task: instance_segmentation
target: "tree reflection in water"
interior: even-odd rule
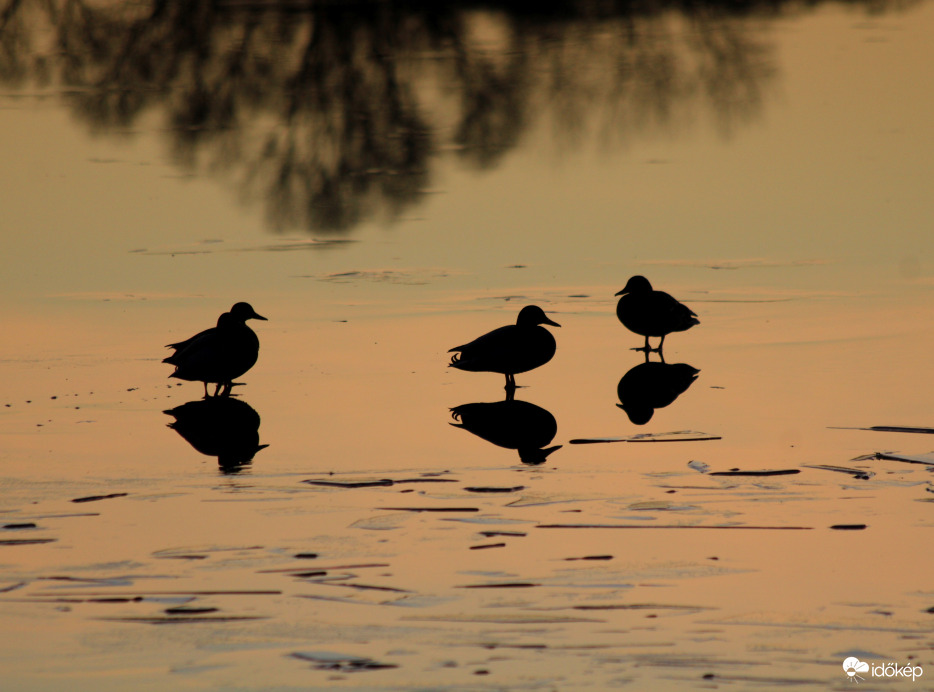
[[[648,129],[684,128],[710,109],[724,135],[758,117],[775,74],[766,33],[748,30],[750,22],[804,10],[803,5],[777,0],[717,0],[700,4],[667,0],[644,3],[587,0],[543,3],[449,1],[445,2],[243,2],[144,0],[137,3],[76,0],[8,0],[0,12],[0,79],[8,87],[62,88],[74,114],[97,131],[124,132],[149,111],[164,113],[174,159],[184,169],[221,175],[245,200],[264,204],[271,229],[342,233],[369,219],[394,220],[422,199],[430,182],[432,157],[448,149],[480,169],[495,166],[539,119],[550,118],[557,141],[572,148],[591,135],[610,145]],[[866,7],[896,6],[901,0],[865,0]]]

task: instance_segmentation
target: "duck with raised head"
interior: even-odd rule
[[[700,323],[695,313],[666,292],[654,290],[648,280],[644,276],[637,275],[630,278],[626,285],[616,296],[621,296],[616,309],[618,319],[627,329],[645,337],[645,346],[632,349],[647,352],[661,352],[665,338],[669,333],[684,331]],[[650,348],[649,337],[661,337],[658,348]]]
[[[229,395],[233,385],[233,380],[248,371],[257,362],[259,346],[258,336],[245,324],[248,319],[267,320],[254,310],[250,304],[238,301],[229,312],[221,314],[215,327],[205,330],[186,340],[167,345],[176,351],[162,361],[177,367],[170,376],[189,381],[202,381],[206,398],[208,395],[207,383],[216,384],[214,395]]]
[[[455,353],[448,366],[466,371],[477,372],[496,372],[506,375],[506,390],[516,389],[515,375],[540,367],[550,361],[556,352],[556,342],[552,334],[541,325],[546,324],[560,328],[560,325],[547,317],[544,311],[538,306],[530,305],[523,308],[519,313],[516,324],[503,326],[485,334],[466,344],[450,349],[448,353]]]

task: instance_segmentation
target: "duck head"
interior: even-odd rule
[[[230,313],[233,317],[239,321],[244,322],[249,319],[256,319],[265,321],[268,319],[256,313],[251,304],[244,302],[238,302],[231,308]]]
[[[547,324],[553,326],[560,327],[561,325],[548,318],[545,313],[540,307],[534,305],[524,306],[519,313],[516,324],[522,326],[534,326],[543,324]]]
[[[639,274],[630,278],[624,288],[614,296],[619,296],[627,294],[647,293],[653,290],[649,280]]]

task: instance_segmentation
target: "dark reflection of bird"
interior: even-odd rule
[[[168,427],[176,431],[199,452],[205,455],[217,457],[220,468],[227,473],[234,473],[251,462],[256,453],[269,445],[259,443],[260,416],[250,405],[241,400],[229,397],[212,397],[202,400],[191,401],[163,412],[176,418]]]
[[[661,352],[666,334],[673,332],[684,331],[700,323],[695,313],[666,292],[653,290],[651,284],[645,277],[637,275],[630,278],[624,289],[614,295],[621,297],[617,305],[617,316],[624,326],[635,333],[645,337],[645,345],[634,350]],[[657,349],[650,349],[649,336],[662,337]]]
[[[176,352],[162,361],[174,365],[177,369],[169,376],[190,381],[204,382],[205,398],[208,394],[207,383],[216,383],[214,394],[229,395],[233,385],[233,380],[248,371],[256,362],[258,357],[259,341],[256,335],[245,323],[250,319],[266,320],[247,303],[238,301],[228,312],[218,317],[217,326],[206,330],[184,341],[167,345]]]
[[[617,394],[621,403],[616,405],[625,411],[633,424],[643,425],[651,419],[656,409],[665,407],[671,404],[693,384],[700,371],[692,366],[683,363],[671,364],[646,360],[628,371],[620,380],[617,387]]]
[[[562,446],[545,447],[553,440],[557,430],[557,422],[553,415],[545,409],[527,402],[509,398],[503,401],[484,403],[470,403],[451,408],[452,417],[458,422],[450,425],[464,429],[493,444],[504,448],[517,450],[522,463],[533,465],[544,463],[549,455]]]
[[[448,350],[455,353],[449,365],[457,369],[474,372],[497,372],[506,375],[506,390],[515,389],[515,374],[531,370],[549,362],[555,354],[557,344],[552,334],[540,325],[545,324],[560,327],[558,323],[549,319],[540,307],[529,304],[520,311],[515,325],[507,325],[494,330],[468,343]]]

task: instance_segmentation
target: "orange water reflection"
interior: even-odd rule
[[[166,132],[144,106],[121,139],[83,137],[69,119],[75,105],[115,93],[75,92],[65,99],[2,96],[10,164],[1,165],[6,246],[1,254],[0,549],[0,668],[10,689],[390,688],[500,687],[685,689],[712,685],[842,687],[844,653],[913,661],[931,671],[931,466],[868,457],[875,452],[928,453],[928,435],[848,429],[884,425],[929,427],[932,319],[929,91],[889,76],[910,74],[926,85],[934,12],[928,2],[909,12],[870,17],[824,6],[775,19],[726,18],[728,32],[689,31],[681,14],[670,18],[684,41],[741,36],[740,58],[719,66],[750,66],[748,85],[787,99],[741,99],[747,109],[710,128],[703,116],[631,123],[619,149],[567,124],[590,110],[603,78],[579,79],[564,110],[518,124],[504,113],[543,86],[533,58],[597,53],[616,36],[619,22],[561,25],[558,37],[499,64],[525,34],[501,35],[503,17],[473,13],[465,83],[490,59],[489,86],[497,75],[535,75],[529,88],[462,122],[464,137],[478,137],[501,116],[503,127],[454,157],[441,146],[410,170],[418,194],[380,212],[365,203],[342,210],[355,223],[337,243],[301,234],[268,237],[264,205],[232,206],[229,184],[165,156],[165,143],[189,136],[194,158],[256,133],[244,129]],[[527,303],[541,304],[561,325],[555,359],[521,377],[516,399],[534,406],[536,425],[478,425],[471,435],[450,425],[452,407],[502,401],[502,375],[448,369],[448,348],[507,322]],[[702,325],[666,340],[666,361],[699,370],[696,379],[639,425],[621,410],[620,379],[641,363],[640,340],[616,321],[614,294],[633,273],[643,273],[699,313]],[[170,381],[163,346],[211,325],[235,300],[249,300],[269,321],[257,326],[262,353],[225,414],[172,430],[166,411],[200,402],[201,384]],[[354,194],[390,190],[390,171],[380,168]],[[538,451],[560,446],[539,464],[522,463],[526,430]],[[656,82],[678,113],[699,103]],[[713,475],[733,470],[799,472],[769,476]],[[664,25],[665,16],[635,21],[637,32]],[[422,188],[429,159],[435,195]],[[384,214],[397,219],[389,228],[371,222]]]
[[[400,667],[379,669],[381,684],[401,684],[412,675],[437,686],[484,669],[512,684],[531,675],[542,684],[567,677],[636,675],[645,685],[672,690],[708,674],[758,677],[764,654],[796,668],[795,678],[823,686],[842,643],[841,631],[868,651],[897,651],[927,663],[921,644],[929,636],[926,540],[930,473],[922,466],[851,458],[883,448],[924,452],[923,436],[828,429],[830,425],[922,424],[927,394],[914,385],[934,329],[913,319],[923,302],[841,301],[756,304],[695,304],[704,324],[670,345],[670,357],[703,365],[696,384],[644,426],[632,425],[615,404],[618,373],[644,357],[628,350],[634,338],[614,320],[611,299],[549,305],[562,324],[558,354],[550,365],[526,374],[518,395],[553,413],[561,450],[540,466],[522,465],[516,453],[451,428],[448,408],[464,401],[495,400],[502,395],[501,375],[447,370],[446,346],[501,319],[499,311],[456,312],[340,322],[263,324],[261,359],[237,393],[261,415],[260,440],[269,446],[236,476],[219,476],[216,459],[201,454],[166,427],[162,410],[185,403],[201,390],[196,382],[173,387],[156,375],[159,355],[117,363],[130,387],[113,387],[113,361],[55,365],[60,378],[83,368],[87,380],[110,385],[39,399],[40,378],[18,384],[5,417],[5,522],[34,522],[37,528],[2,535],[54,540],[46,544],[7,546],[3,607],[20,634],[3,642],[14,680],[94,679],[107,669],[110,689],[172,673],[136,651],[151,650],[178,671],[198,648],[197,669],[237,670],[258,689],[260,673],[284,681],[304,678],[312,664],[284,663],[287,653],[332,651]],[[701,431],[723,439],[703,442],[568,444],[570,439],[681,431]],[[204,609],[203,622],[181,626],[184,648],[175,652],[175,635],[144,623],[195,615],[167,615],[172,607]],[[706,464],[709,471],[799,469],[794,477],[715,477],[691,468],[687,462]],[[48,668],[42,651],[52,644],[63,660],[81,657],[81,666]],[[811,466],[834,465],[874,471],[869,481]],[[350,484],[381,479],[396,481],[371,487],[313,486],[304,479]],[[745,340],[749,321],[776,325]],[[216,675],[201,671],[189,683],[199,687]],[[831,530],[840,525],[867,524],[863,531]],[[865,334],[865,318],[887,334]],[[757,527],[676,529],[678,525]],[[98,338],[116,339],[102,321]],[[898,398],[866,394],[898,390]],[[209,644],[218,637],[237,646]]]

